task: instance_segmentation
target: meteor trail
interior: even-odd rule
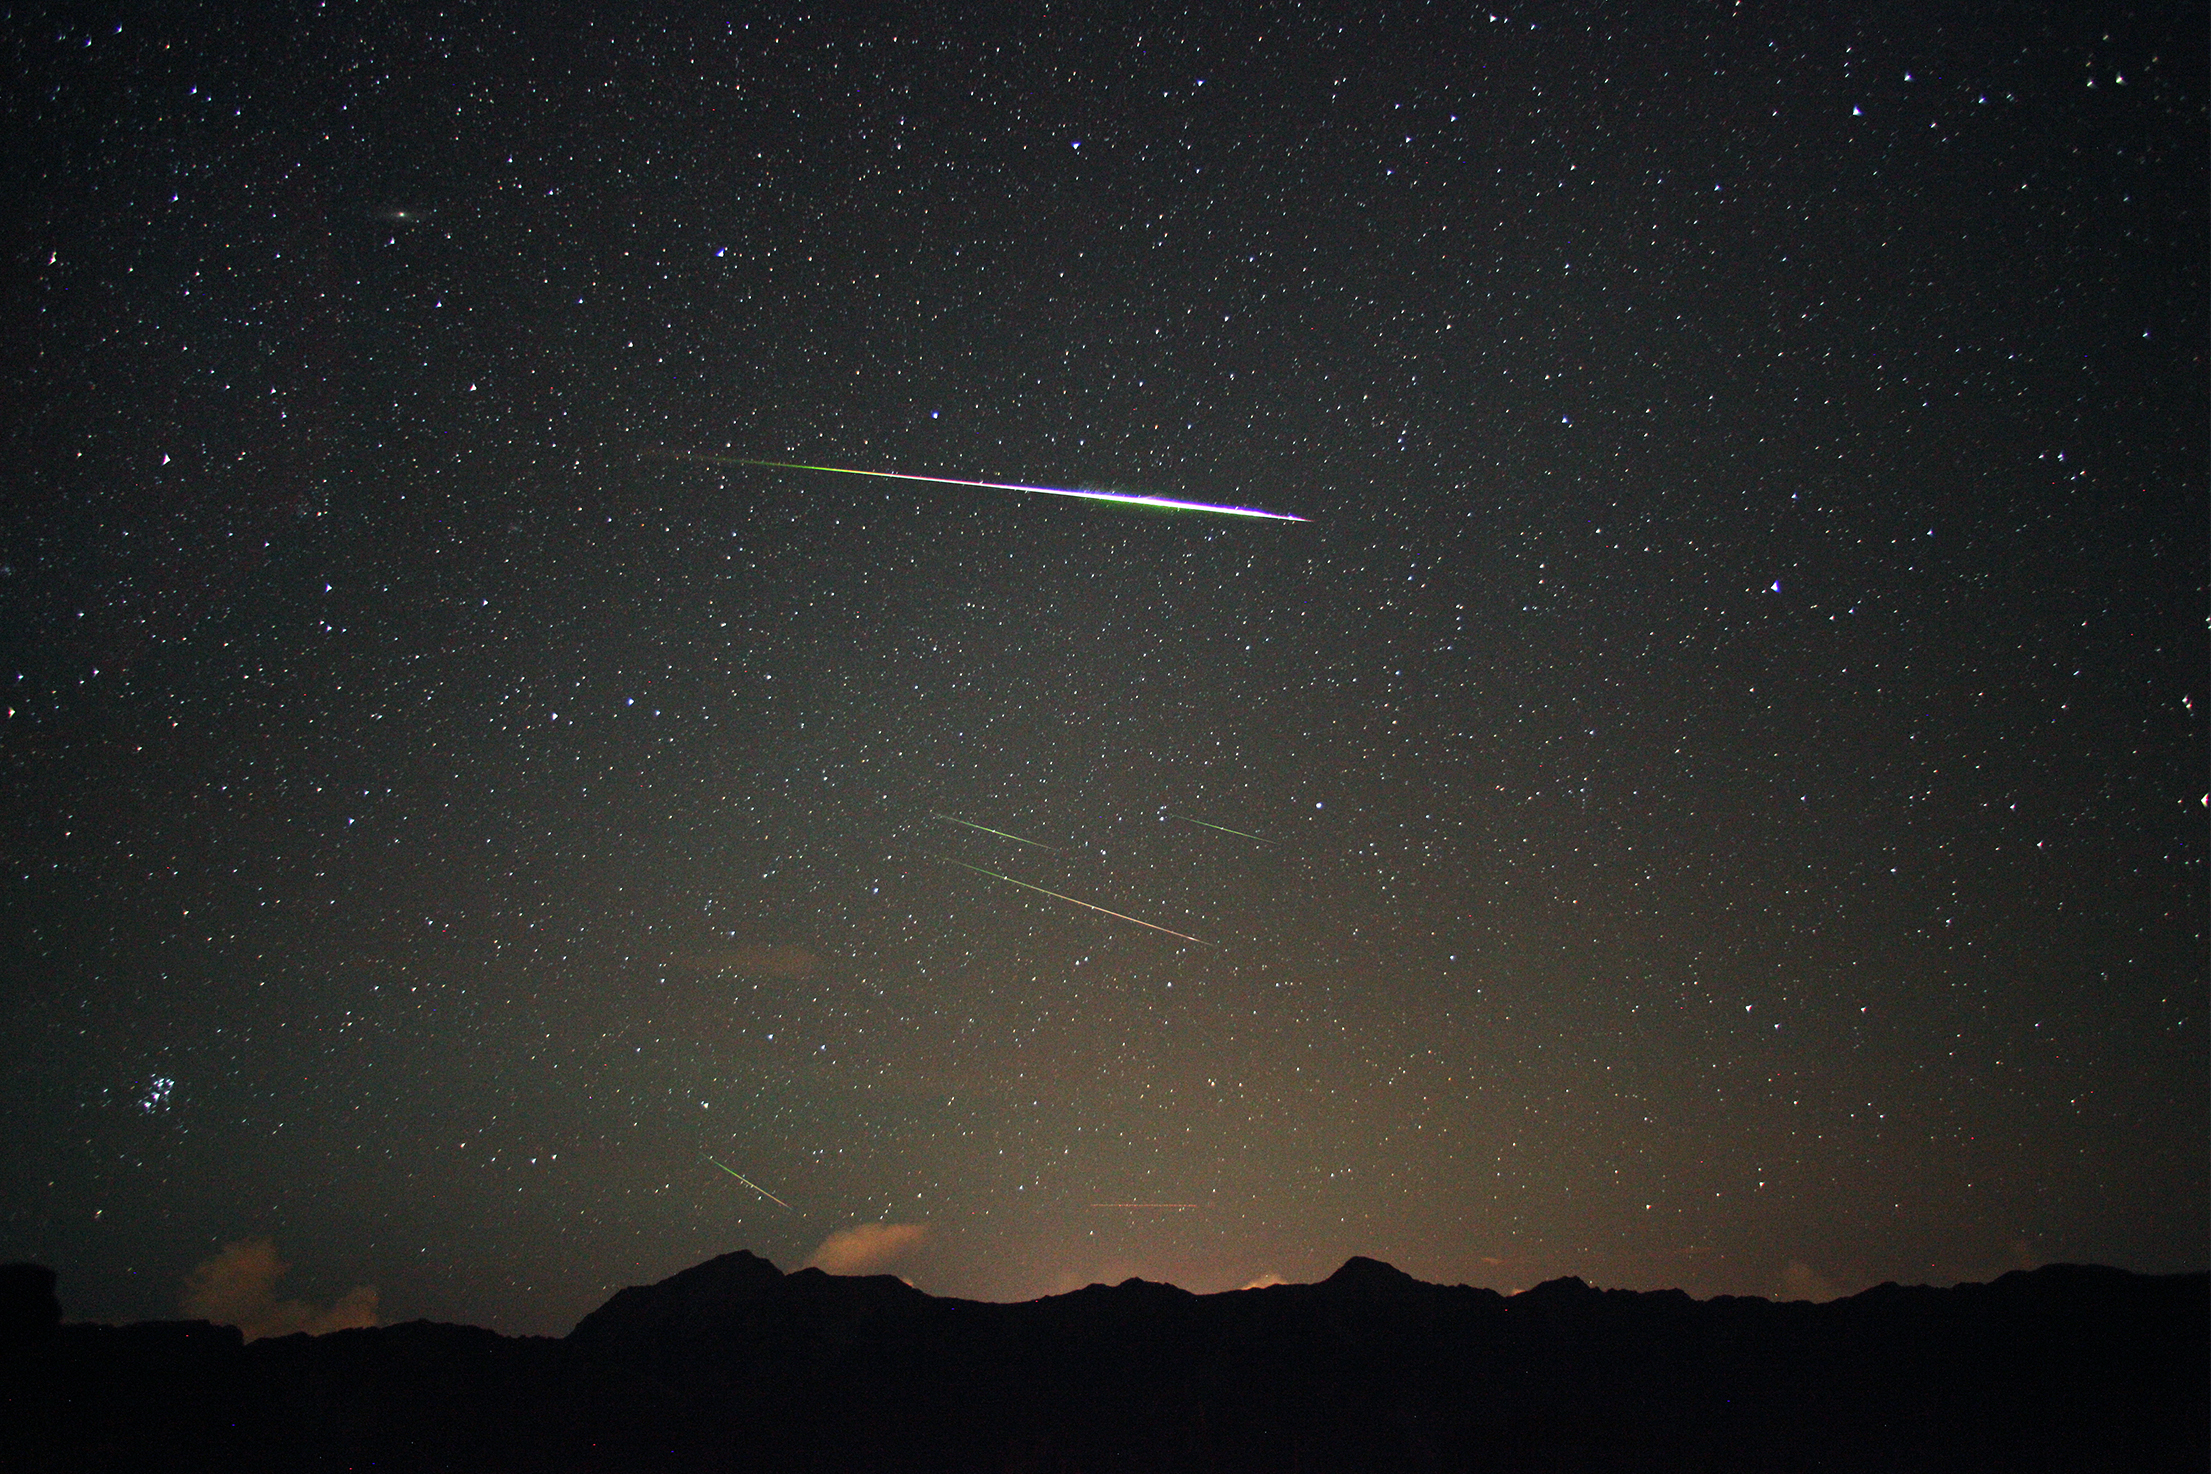
[[[676,459],[719,465],[801,470],[1068,497],[1153,507],[1166,510],[1199,512],[1292,522],[1308,521],[1303,517],[1260,509],[1203,503],[1152,496],[1036,486],[914,474],[762,460],[671,449],[657,449],[653,453]]]
[[[1118,919],[1132,923],[1203,946],[1214,948],[1215,944],[1082,901],[1010,877],[956,861],[948,861],[962,868],[996,879]]]
[[[1201,1205],[1194,1203],[1093,1203],[1091,1207],[1097,1209],[1164,1210],[1187,1210],[1197,1208]]]
[[[930,818],[952,822],[975,830],[1051,852],[1058,853],[1055,847],[941,813],[930,813]]]
[[[710,1156],[706,1156],[705,1159],[752,1190],[788,1211],[795,1211],[786,1203],[740,1174]]]
[[[1277,842],[1258,835],[1163,810],[1166,817],[1254,840],[1265,845],[1273,845]]]

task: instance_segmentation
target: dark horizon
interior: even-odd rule
[[[654,1289],[732,1259],[756,1262],[784,1277],[823,1276],[832,1280],[894,1281],[930,1300],[999,1307],[1031,1306],[1096,1291],[1140,1286],[1172,1291],[1198,1300],[1277,1289],[1308,1290],[1360,1278],[1403,1279],[1427,1289],[1475,1292],[1508,1301],[1583,1291],[1599,1295],[1682,1296],[1691,1304],[1742,1300],[1777,1305],[1830,1305],[1898,1291],[1968,1291],[2044,1275],[2112,1275],[2147,1280],[2185,1280],[2211,1271],[2173,1271],[2152,1275],[2118,1266],[2063,1262],[2003,1270],[1986,1281],[1967,1281],[1949,1285],[1887,1281],[1847,1293],[1690,1296],[1678,1286],[1626,1286],[1605,1284],[1567,1273],[1527,1286],[1503,1289],[1493,1285],[1423,1280],[1372,1256],[1352,1254],[1328,1273],[1311,1280],[1270,1280],[1215,1290],[1199,1290],[1133,1275],[1114,1282],[1096,1281],[1017,1300],[995,1300],[933,1293],[905,1276],[886,1270],[832,1272],[810,1262],[786,1269],[749,1249],[738,1247],[681,1269],[652,1283],[625,1285],[577,1319],[580,1326],[625,1294]],[[185,1312],[125,1321],[75,1315],[67,1310],[66,1275],[50,1266],[20,1260],[0,1268],[55,1275],[54,1292],[61,1309],[58,1325],[117,1329],[199,1323],[240,1331],[243,1344],[303,1334],[315,1338],[356,1330],[375,1330],[425,1322],[425,1318],[385,1319],[352,1324],[331,1324],[326,1313],[305,1325],[257,1326],[248,1315],[225,1314],[221,1307],[185,1305]],[[474,1322],[427,1320],[428,1324],[489,1331],[506,1337],[566,1337],[577,1330],[504,1332]]]
[[[1819,1468],[1823,1470],[2161,1471],[2201,1469],[2211,1420],[2211,1274],[2148,1278],[2097,1266],[2052,1266],[1952,1290],[1883,1286],[1832,1304],[1597,1290],[1565,1277],[1508,1299],[1486,1290],[1426,1284],[1374,1259],[1352,1258],[1322,1282],[1201,1296],[1136,1279],[1014,1305],[931,1298],[891,1275],[791,1274],[741,1250],[612,1297],[558,1341],[427,1322],[255,1340],[205,1322],[55,1326],[19,1265],[0,1274],[0,1402],[14,1448],[56,1464],[134,1467],[182,1448],[210,1467],[292,1469],[342,1460],[389,1469],[846,1470],[1138,1467],[1163,1471]]]

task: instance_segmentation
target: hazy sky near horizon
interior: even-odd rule
[[[0,927],[0,1257],[53,1264],[70,1316],[137,1319],[244,1296],[271,1325],[428,1317],[558,1334],[614,1290],[737,1248],[1004,1300],[1140,1275],[1202,1290],[1323,1277],[1350,1254],[1504,1290],[1571,1273],[1601,1284],[1776,1295],[1979,1278],[2050,1259],[2201,1269],[2210,1226],[2205,1119],[2206,37],[2198,9],[1543,6],[1060,7],[1023,13],[210,8],[187,20],[32,6],[5,40],[5,466],[0,468]],[[1292,513],[1292,523],[740,464],[745,459],[1142,495]]]

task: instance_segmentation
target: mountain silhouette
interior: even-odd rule
[[[1886,1285],[1828,1304],[1599,1289],[1567,1276],[1518,1294],[1425,1283],[1373,1258],[1353,1258],[1322,1282],[1201,1295],[1138,1279],[1012,1305],[930,1296],[893,1277],[790,1273],[741,1250],[613,1296],[560,1340],[423,1322],[246,1343],[236,1329],[197,1322],[55,1326],[44,1270],[8,1267],[0,1371],[0,1469],[198,1467],[235,1469],[836,1471],[1897,1470],[2203,1470],[2211,1453],[2211,1279],[2061,1265],[1948,1289]]]

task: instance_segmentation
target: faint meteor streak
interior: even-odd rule
[[[1250,839],[1265,845],[1275,845],[1277,842],[1258,835],[1230,828],[1187,816],[1163,810],[1165,817]]]
[[[1093,1209],[1166,1210],[1185,1210],[1196,1209],[1202,1205],[1194,1203],[1095,1203],[1090,1205]]]
[[[951,822],[985,833],[1058,854],[1057,848],[1039,842],[977,824],[942,813],[930,813],[930,818]]]
[[[788,1211],[794,1211],[790,1205],[742,1175],[710,1156],[706,1156],[705,1159],[752,1190]]]
[[[1002,881],[1112,917],[1191,942],[1200,946],[1215,947],[1215,944],[1130,916],[1103,908],[1002,874],[955,861],[949,862],[978,874]]]
[[[780,462],[662,448],[652,453],[678,459],[718,465],[800,470],[1050,495],[1145,506],[1166,510],[1198,512],[1292,522],[1308,521],[1303,517],[1260,509],[1203,503],[1154,496],[1049,487],[808,464]]]

